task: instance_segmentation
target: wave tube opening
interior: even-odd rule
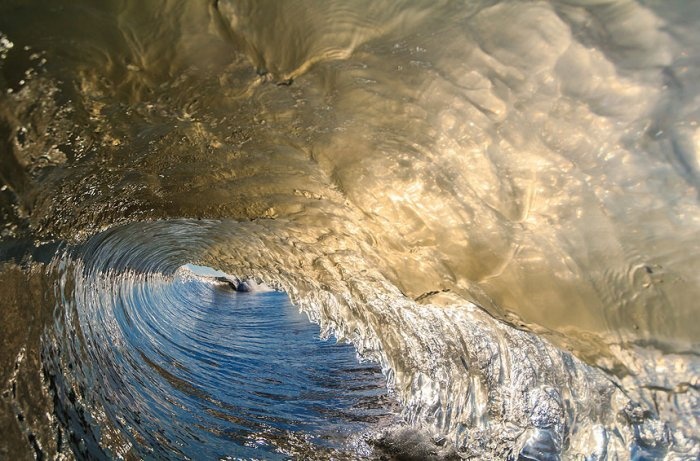
[[[58,297],[60,303],[55,330],[45,342],[43,365],[55,398],[56,415],[69,433],[60,435],[76,455],[90,458],[136,457],[151,459],[222,459],[355,458],[372,453],[371,438],[379,427],[396,422],[396,404],[387,391],[385,378],[377,364],[361,360],[352,345],[319,336],[319,327],[293,305],[286,293],[249,278],[241,279],[207,267],[188,264],[162,271],[145,269],[159,257],[139,258],[133,247],[120,255],[101,253],[110,237],[78,251],[80,258],[64,258],[59,268]]]

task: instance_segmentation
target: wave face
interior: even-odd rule
[[[694,3],[619,0],[483,1],[268,1],[56,2],[50,9],[38,1],[5,1],[0,8],[0,187],[3,335],[2,455],[13,456],[178,457],[222,454],[224,440],[242,456],[379,457],[362,437],[342,434],[408,426],[423,433],[431,456],[531,459],[697,459],[700,455],[698,298],[700,294],[700,180],[698,154],[700,147],[700,9]],[[281,293],[237,294],[221,290],[181,268],[188,264],[208,266],[240,278],[254,278],[289,294],[293,309]],[[358,362],[346,347],[311,340],[317,327],[301,322],[296,307],[321,327],[321,335],[351,341],[359,354],[382,369]],[[266,357],[271,365],[284,352],[288,367],[246,375],[242,356]],[[401,422],[391,418],[393,397],[401,404]],[[320,407],[313,396],[296,397],[301,388],[318,391]],[[298,363],[319,364],[310,375],[299,371]],[[260,315],[244,308],[254,298]]]

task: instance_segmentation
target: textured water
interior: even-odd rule
[[[643,0],[453,1],[72,1],[0,1],[0,252],[1,430],[0,457],[220,457],[381,457],[396,449],[426,456],[532,459],[696,459],[700,454],[700,331],[696,322],[700,292],[700,165],[700,7],[695,2]],[[253,278],[279,291],[251,295],[226,291],[182,269],[189,264],[212,267],[234,277]],[[281,351],[291,366],[311,352],[323,354],[312,374],[274,367],[289,388],[277,395],[274,382],[257,383]],[[229,359],[239,353],[264,355],[259,374],[241,377],[246,363]],[[322,376],[318,396],[295,402],[293,389],[313,388],[308,376]],[[262,314],[230,317],[242,299],[258,300]],[[246,398],[227,382],[239,379],[242,388],[276,402]],[[316,340],[316,335],[351,342],[364,361],[348,346]],[[305,331],[290,344],[292,331]]]

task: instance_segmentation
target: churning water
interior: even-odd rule
[[[398,456],[499,459],[697,459],[700,455],[700,309],[700,4],[682,0],[387,1],[1,0],[0,9],[0,459],[169,458],[356,459]],[[205,266],[272,289],[244,294],[197,268]]]

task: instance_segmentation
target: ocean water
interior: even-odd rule
[[[292,456],[321,459],[341,458],[370,450],[362,435],[369,436],[369,428],[396,420],[381,370],[376,364],[360,363],[353,346],[319,338],[319,329],[294,307],[283,292],[260,289],[254,292],[236,292],[201,268],[181,267],[170,273],[140,272],[137,262],[132,260],[129,268],[106,276],[82,261],[61,274],[60,299],[67,309],[65,321],[60,323],[64,334],[45,345],[46,369],[51,376],[57,416],[68,429],[78,425],[86,429],[80,440],[68,439],[68,444],[78,458],[116,458],[122,456],[156,459],[215,459],[238,458],[288,459]]]
[[[693,1],[614,0],[484,1],[255,1],[1,0],[0,9],[0,459],[171,459],[369,459],[398,457],[508,459],[697,459],[700,455],[700,328],[697,323],[700,294],[700,5]],[[256,281],[271,290],[242,294],[211,278],[212,273]]]

